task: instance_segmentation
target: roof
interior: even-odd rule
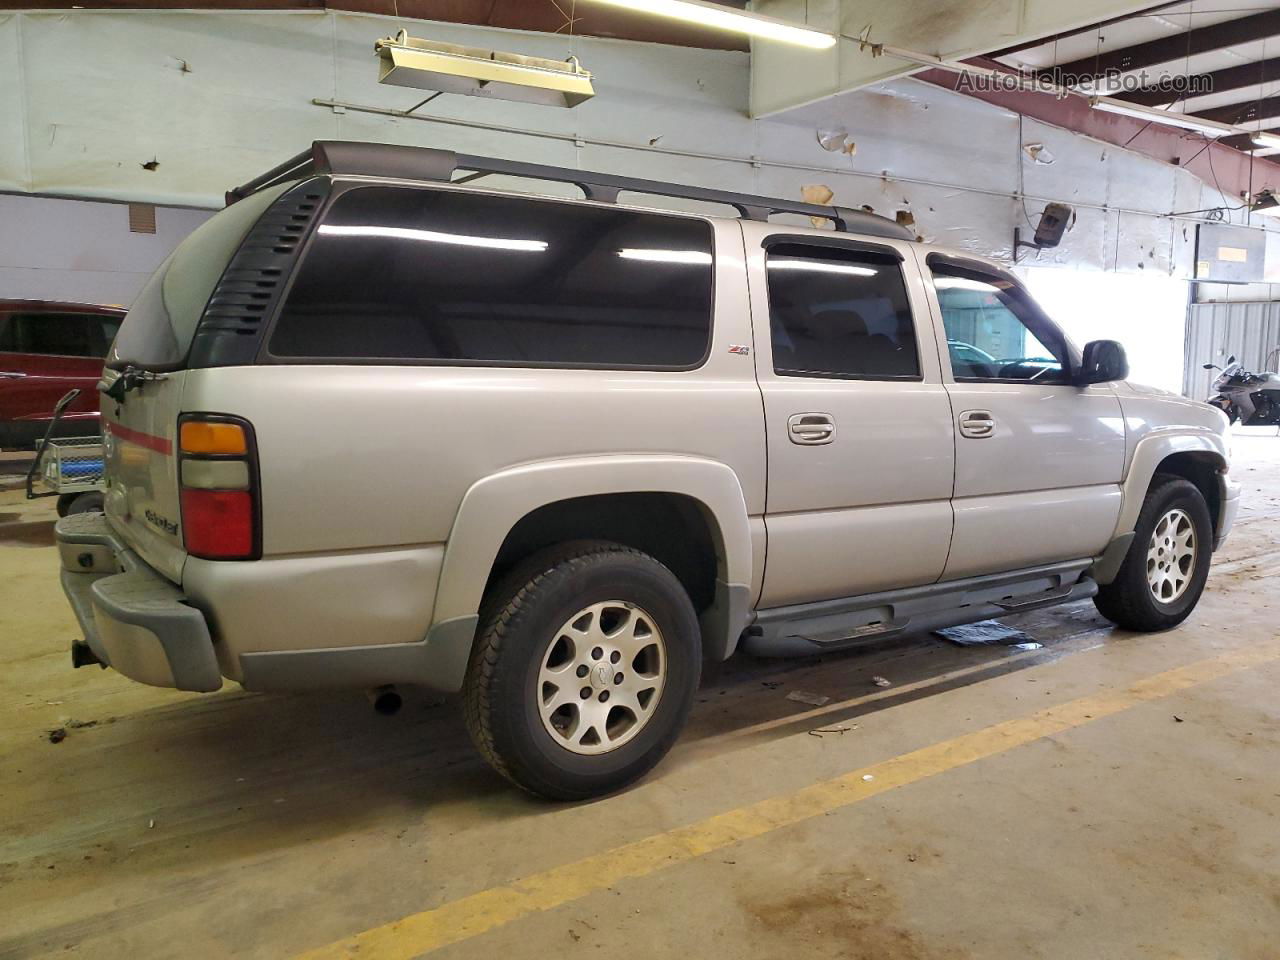
[[[859,210],[611,174],[465,154],[425,147],[345,141],[315,141],[309,149],[226,193],[228,205],[266,187],[309,176],[356,175],[462,184],[493,174],[569,183],[579,186],[588,200],[616,203],[622,191],[724,204],[736,209],[742,218],[766,221],[773,214],[784,213],[829,219],[840,232],[914,241],[914,233],[887,218]]]

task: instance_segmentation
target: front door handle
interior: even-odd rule
[[[824,413],[799,413],[788,418],[788,432],[792,442],[804,445],[816,445],[829,443],[834,439],[835,425],[832,415]]]
[[[993,436],[995,432],[996,422],[991,412],[987,410],[969,410],[961,413],[959,417],[959,430],[962,436],[969,438],[979,439]]]
[[[28,376],[26,373],[14,371],[0,371],[0,378],[15,379],[25,378]]]

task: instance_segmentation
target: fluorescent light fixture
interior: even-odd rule
[[[1231,125],[1173,112],[1126,102],[1103,96],[1090,98],[1090,105],[1096,109],[1105,112],[1200,132],[1212,137],[1218,137],[1242,132],[1237,128]]]
[[[593,97],[592,74],[581,68],[575,59],[560,61],[414,38],[402,30],[394,37],[379,39],[374,46],[380,61],[378,83],[457,94],[571,108]]]
[[[358,237],[375,237],[401,239],[494,249],[534,252],[544,252],[548,245],[546,241],[484,237],[437,232],[417,229],[376,226],[349,226],[325,224],[319,227],[319,233],[323,235]]]
[[[879,272],[875,269],[867,267],[816,261],[796,260],[768,259],[767,263],[768,269],[784,269],[801,270],[813,272],[832,273],[867,277],[874,276]]]
[[[837,43],[835,35],[759,14],[737,10],[701,0],[594,0],[594,2],[674,19],[693,24],[746,34],[750,36],[792,44],[815,49],[829,49]]]
[[[1260,147],[1271,148],[1280,148],[1280,135],[1263,132],[1251,134],[1253,144]]]
[[[625,248],[618,251],[618,256],[627,259],[652,262],[707,265],[712,262],[711,254],[703,251],[636,248]]]

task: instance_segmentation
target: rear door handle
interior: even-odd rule
[[[824,413],[802,413],[792,415],[788,420],[788,429],[790,438],[793,443],[805,445],[816,445],[829,443],[834,439],[835,425],[832,415]]]
[[[26,373],[13,371],[0,371],[0,378],[16,379],[25,378],[28,376]]]
[[[969,410],[961,413],[959,417],[959,430],[962,436],[977,439],[986,438],[994,435],[996,422],[991,412],[987,410]]]

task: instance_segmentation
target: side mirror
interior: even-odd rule
[[[1215,364],[1211,363],[1206,363],[1202,365],[1202,369],[1209,370],[1219,370],[1222,369]]]
[[[1123,347],[1120,343],[1110,340],[1097,340],[1089,342],[1084,348],[1082,366],[1076,379],[1076,384],[1081,386],[1109,382],[1126,379],[1129,371],[1127,358]]]

